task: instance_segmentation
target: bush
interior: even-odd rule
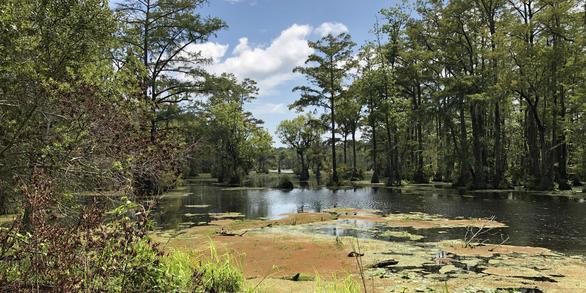
[[[192,278],[195,271],[195,262],[193,259],[193,257],[181,251],[173,250],[166,255],[163,259],[162,263],[164,268],[165,274],[175,287],[179,288],[183,290],[187,290],[193,288]]]
[[[338,176],[340,180],[349,180],[352,178],[353,172],[352,168],[344,164],[340,164],[337,168],[336,171],[337,169]]]
[[[51,180],[37,173],[29,184],[22,184],[21,191],[25,199],[25,208],[9,228],[0,228],[0,244],[3,248],[0,252],[0,291],[25,291],[32,290],[68,292],[75,291],[146,291],[153,290],[166,291],[173,290],[177,287],[166,272],[161,262],[163,254],[158,248],[156,243],[152,243],[146,234],[152,226],[145,208],[126,199],[115,209],[108,211],[96,203],[80,206],[55,202]]]
[[[195,269],[193,276],[194,288],[195,292],[240,292],[243,287],[244,281],[244,276],[241,270],[236,266],[233,258],[229,255],[218,256],[216,249],[212,244],[210,247],[210,258],[201,262]]]
[[[199,291],[232,292],[241,290],[244,280],[243,273],[236,267],[230,257],[218,257],[213,248],[211,259],[197,265],[189,255],[176,251],[165,254],[147,235],[154,224],[149,219],[148,209],[123,197],[116,208],[109,210],[95,203],[80,205],[75,201],[55,201],[50,179],[37,174],[31,184],[23,184],[21,191],[25,198],[25,208],[9,227],[0,227],[0,292],[43,291],[72,292],[146,292]]]
[[[166,171],[161,174],[160,182],[159,184],[162,192],[168,191],[174,189],[179,186],[183,185],[184,183],[183,179],[180,173],[173,171]]]
[[[277,188],[289,190],[294,189],[294,185],[289,176],[280,176],[279,181]]]
[[[359,169],[353,173],[351,180],[354,181],[359,181],[364,179],[364,170],[360,169]]]

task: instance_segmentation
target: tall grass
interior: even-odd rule
[[[172,250],[164,257],[162,261],[165,274],[172,282],[178,288],[185,290],[189,289],[193,287],[193,278],[192,278],[196,268],[195,262],[193,256],[184,252],[177,250]]]
[[[210,243],[210,257],[201,261],[196,267],[193,276],[196,291],[215,292],[238,292],[242,291],[245,279],[242,271],[237,264],[236,260],[229,254],[219,255],[213,243]]]

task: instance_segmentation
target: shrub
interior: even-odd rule
[[[279,178],[279,182],[277,188],[289,190],[294,188],[294,185],[289,176],[282,176]]]
[[[195,269],[195,262],[192,256],[183,252],[177,250],[173,250],[166,255],[162,261],[166,277],[175,285],[173,286],[186,290],[193,288],[192,279]]]
[[[148,212],[144,207],[125,199],[114,209],[109,211],[95,202],[82,206],[63,206],[63,201],[58,204],[54,201],[51,186],[51,181],[41,175],[36,175],[31,183],[22,185],[21,191],[25,198],[25,209],[9,228],[0,228],[0,243],[3,248],[0,252],[0,291],[25,291],[32,290],[68,292],[75,291],[162,291],[176,290],[177,286],[166,272],[161,262],[163,254],[147,235],[148,230],[152,227],[152,222],[148,220]]]
[[[241,270],[237,267],[233,258],[228,254],[219,257],[213,243],[210,246],[210,259],[202,260],[200,263],[195,269],[193,276],[194,288],[196,292],[239,292],[243,288],[244,280],[244,276]]]

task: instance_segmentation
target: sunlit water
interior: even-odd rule
[[[491,236],[493,242],[498,242],[502,234],[509,237],[507,244],[545,247],[564,253],[586,255],[586,204],[583,199],[572,199],[564,197],[554,197],[544,194],[521,192],[468,193],[460,194],[455,190],[442,187],[434,189],[433,185],[412,187],[402,189],[372,188],[361,188],[335,191],[324,188],[310,188],[287,191],[273,189],[257,190],[227,190],[205,183],[189,185],[183,196],[171,196],[163,199],[156,211],[156,220],[162,229],[172,229],[192,226],[209,221],[206,213],[216,213],[237,212],[249,219],[269,218],[276,219],[287,213],[306,212],[318,212],[335,207],[345,207],[380,210],[386,213],[420,212],[439,215],[451,218],[462,217],[487,217],[496,216],[497,220],[509,226],[498,231]],[[331,226],[321,226],[310,231],[311,232],[335,235],[343,235],[383,239],[379,233],[387,228],[370,223],[354,222],[341,227]],[[422,241],[435,241],[445,239],[464,238],[465,229],[440,229],[424,230],[402,229],[407,231],[426,236]],[[358,229],[349,229],[353,225]]]

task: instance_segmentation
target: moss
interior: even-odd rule
[[[424,236],[408,233],[410,232],[402,231],[386,231],[380,234],[381,237],[386,237],[401,238],[411,240],[411,241],[415,241],[420,240],[424,238]]]
[[[246,217],[243,214],[235,212],[231,212],[233,213],[209,213],[210,218],[217,220],[228,219],[237,219]]]

